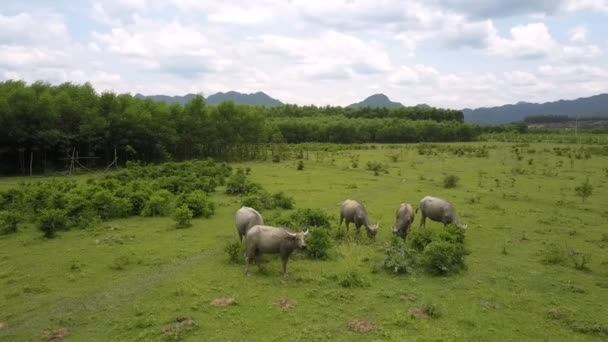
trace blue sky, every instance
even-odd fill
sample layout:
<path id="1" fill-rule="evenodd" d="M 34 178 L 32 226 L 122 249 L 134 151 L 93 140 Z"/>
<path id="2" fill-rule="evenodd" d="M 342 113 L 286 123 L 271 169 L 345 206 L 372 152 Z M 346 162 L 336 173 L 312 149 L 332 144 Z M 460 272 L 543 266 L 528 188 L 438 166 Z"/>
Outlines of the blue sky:
<path id="1" fill-rule="evenodd" d="M 52 83 L 89 81 L 99 91 L 177 95 L 234 90 L 244 92 L 261 91 L 288 103 L 348 105 L 374 93 L 385 93 L 392 99 L 411 106 L 420 103 L 453 108 L 491 106 L 520 101 L 541 102 L 582 97 L 608 92 L 608 35 L 608 0 L 512 0 L 431 0 L 427 1 L 369 0 L 201 1 L 193 0 L 23 1 L 3 0 L 0 4 L 0 79 L 44 80 Z"/>

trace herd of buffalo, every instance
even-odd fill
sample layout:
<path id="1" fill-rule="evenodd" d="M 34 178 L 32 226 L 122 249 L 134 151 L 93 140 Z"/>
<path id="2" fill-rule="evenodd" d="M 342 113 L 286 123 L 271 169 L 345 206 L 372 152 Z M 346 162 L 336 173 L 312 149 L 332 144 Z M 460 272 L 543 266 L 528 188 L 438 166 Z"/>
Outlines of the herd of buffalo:
<path id="1" fill-rule="evenodd" d="M 253 208 L 247 207 L 241 207 L 236 213 L 236 227 L 241 243 L 245 237 L 247 247 L 245 256 L 246 264 L 245 274 L 249 275 L 249 267 L 252 260 L 261 265 L 261 254 L 280 254 L 282 261 L 282 270 L 285 276 L 288 259 L 294 250 L 306 248 L 306 237 L 309 231 L 294 233 L 282 228 L 265 225 L 261 214 Z M 445 225 L 454 224 L 460 228 L 466 229 L 466 225 L 461 224 L 452 204 L 446 200 L 426 195 L 420 202 L 419 206 L 415 211 L 411 204 L 401 203 L 396 213 L 396 224 L 392 227 L 393 234 L 399 236 L 405 240 L 408 234 L 416 214 L 420 209 L 421 215 L 420 225 L 424 226 L 427 218 Z M 365 208 L 360 202 L 348 199 L 338 204 L 341 208 L 339 227 L 345 220 L 347 233 L 350 223 L 354 223 L 357 236 L 363 225 L 369 238 L 374 240 L 379 228 L 379 223 L 371 225 Z"/>

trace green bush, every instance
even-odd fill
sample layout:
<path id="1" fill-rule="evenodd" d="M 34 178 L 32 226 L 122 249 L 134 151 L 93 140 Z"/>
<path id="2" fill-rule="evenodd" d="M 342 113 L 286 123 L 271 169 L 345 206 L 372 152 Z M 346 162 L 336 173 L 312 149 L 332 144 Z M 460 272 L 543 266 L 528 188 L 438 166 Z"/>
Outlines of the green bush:
<path id="1" fill-rule="evenodd" d="M 183 228 L 191 226 L 191 220 L 193 216 L 193 212 L 190 210 L 188 206 L 184 205 L 183 205 L 176 208 L 173 214 L 173 218 L 176 222 L 176 226 L 179 228 Z"/>
<path id="2" fill-rule="evenodd" d="M 424 252 L 423 250 L 421 261 L 427 272 L 434 275 L 448 275 L 460 272 L 462 270 L 466 269 L 465 261 L 464 259 L 467 253 L 463 245 L 458 243 L 451 243 L 447 241 L 433 241 L 425 247 Z"/>
<path id="3" fill-rule="evenodd" d="M 251 182 L 247 177 L 243 169 L 239 168 L 228 180 L 226 184 L 226 193 L 230 195 L 246 195 L 257 191 L 261 189 L 260 185 L 256 183 Z"/>
<path id="4" fill-rule="evenodd" d="M 297 170 L 299 171 L 304 170 L 304 162 L 301 160 L 299 160 L 297 164 Z"/>
<path id="5" fill-rule="evenodd" d="M 412 249 L 419 253 L 420 253 L 424 250 L 426 246 L 434 240 L 434 231 L 431 229 L 425 228 L 423 229 L 415 229 L 410 233 L 409 240 L 410 245 Z"/>
<path id="6" fill-rule="evenodd" d="M 382 268 L 394 274 L 403 274 L 412 273 L 415 265 L 415 253 L 409 250 L 406 245 L 402 240 L 393 239 L 391 243 L 386 245 L 384 249 L 384 256 L 381 263 Z"/>
<path id="7" fill-rule="evenodd" d="M 447 175 L 443 180 L 443 187 L 446 188 L 453 188 L 457 187 L 459 181 L 459 177 L 455 175 Z"/>
<path id="8" fill-rule="evenodd" d="M 320 209 L 304 208 L 306 209 L 298 209 L 290 215 L 290 219 L 295 228 L 301 228 L 301 229 L 313 227 L 320 227 L 328 229 L 331 227 L 329 214 L 328 215 Z"/>
<path id="9" fill-rule="evenodd" d="M 367 282 L 362 278 L 360 274 L 354 271 L 351 271 L 340 278 L 338 282 L 339 285 L 344 288 L 360 288 L 368 286 Z"/>
<path id="10" fill-rule="evenodd" d="M 559 246 L 555 244 L 550 244 L 547 248 L 541 251 L 541 262 L 545 264 L 552 265 L 563 265 L 567 262 L 568 254 L 566 249 Z"/>
<path id="11" fill-rule="evenodd" d="M 45 238 L 51 238 L 55 237 L 57 231 L 61 231 L 67 229 L 68 225 L 68 219 L 65 211 L 58 209 L 41 209 L 38 219 L 38 227 L 43 233 Z"/>
<path id="12" fill-rule="evenodd" d="M 238 264 L 242 264 L 244 261 L 244 257 L 245 253 L 246 245 L 238 242 L 231 242 L 224 247 L 224 250 L 227 254 L 229 263 Z"/>
<path id="13" fill-rule="evenodd" d="M 185 205 L 192 213 L 194 217 L 202 217 L 209 218 L 214 214 L 215 210 L 215 206 L 206 193 L 200 190 L 196 190 L 186 195 L 182 195 L 178 201 L 178 205 Z"/>
<path id="14" fill-rule="evenodd" d="M 243 198 L 241 202 L 243 206 L 254 208 L 260 211 L 264 209 L 273 209 L 274 205 L 271 196 L 265 191 L 260 191 L 253 194 L 250 194 Z"/>
<path id="15" fill-rule="evenodd" d="M 272 196 L 272 204 L 274 208 L 289 209 L 293 209 L 295 205 L 295 200 L 291 197 L 281 191 L 281 192 L 274 193 Z"/>
<path id="16" fill-rule="evenodd" d="M 327 259 L 329 256 L 329 252 L 333 245 L 333 242 L 329 229 L 315 228 L 310 231 L 307 241 L 307 254 L 310 258 L 315 259 Z"/>
<path id="17" fill-rule="evenodd" d="M 588 178 L 586 178 L 585 182 L 584 182 L 580 185 L 575 187 L 575 192 L 580 198 L 581 196 L 583 203 L 590 196 L 591 196 L 593 191 L 593 187 L 590 183 Z"/>
<path id="18" fill-rule="evenodd" d="M 14 211 L 4 211 L 0 213 L 0 235 L 5 235 L 15 233 L 18 231 L 18 225 L 21 220 L 19 215 Z"/>
<path id="19" fill-rule="evenodd" d="M 159 216 L 167 216 L 171 211 L 171 202 L 172 194 L 167 190 L 158 190 L 150 195 L 142 211 L 142 215 L 154 217 Z"/>

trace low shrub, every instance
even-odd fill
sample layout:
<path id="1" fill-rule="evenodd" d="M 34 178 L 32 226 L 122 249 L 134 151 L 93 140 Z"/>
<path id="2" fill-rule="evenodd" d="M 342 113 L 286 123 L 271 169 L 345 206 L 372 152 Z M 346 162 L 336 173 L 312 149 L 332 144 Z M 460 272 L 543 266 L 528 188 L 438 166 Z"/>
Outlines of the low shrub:
<path id="1" fill-rule="evenodd" d="M 191 220 L 193 216 L 193 212 L 191 211 L 187 205 L 182 205 L 178 207 L 177 207 L 174 212 L 173 214 L 173 218 L 176 222 L 176 226 L 179 228 L 183 228 L 191 226 Z"/>
<path id="2" fill-rule="evenodd" d="M 21 220 L 20 216 L 14 211 L 4 211 L 0 213 L 0 235 L 6 235 L 18 232 L 18 225 Z"/>
<path id="3" fill-rule="evenodd" d="M 567 263 L 568 254 L 566 249 L 555 244 L 550 244 L 547 248 L 541 251 L 541 262 L 545 264 L 554 265 L 563 265 Z"/>
<path id="4" fill-rule="evenodd" d="M 144 207 L 142 211 L 142 216 L 149 216 L 153 217 L 160 216 L 167 216 L 171 211 L 172 204 L 171 202 L 172 198 L 172 194 L 167 190 L 158 190 L 151 194 L 146 202 Z"/>
<path id="5" fill-rule="evenodd" d="M 381 263 L 381 267 L 389 272 L 396 274 L 403 274 L 412 273 L 415 265 L 415 253 L 406 246 L 405 242 L 395 239 L 393 239 L 390 244 L 387 244 L 384 248 L 384 256 Z"/>
<path id="6" fill-rule="evenodd" d="M 350 272 L 344 275 L 339 279 L 338 283 L 341 287 L 346 288 L 360 288 L 365 287 L 368 285 L 364 280 L 360 274 L 354 271 L 350 271 Z"/>
<path id="7" fill-rule="evenodd" d="M 310 232 L 307 238 L 307 254 L 309 258 L 316 259 L 326 259 L 329 257 L 329 253 L 333 245 L 333 240 L 332 240 L 330 231 L 327 229 L 313 228 Z"/>
<path id="8" fill-rule="evenodd" d="M 457 187 L 459 181 L 459 177 L 455 175 L 448 175 L 444 177 L 443 182 L 443 187 L 446 188 L 453 188 Z"/>
<path id="9" fill-rule="evenodd" d="M 42 209 L 38 218 L 38 227 L 43 233 L 45 238 L 51 238 L 55 237 L 57 231 L 67 230 L 68 224 L 68 218 L 64 210 L 57 209 Z"/>
<path id="10" fill-rule="evenodd" d="M 274 193 L 272 196 L 272 204 L 274 208 L 289 209 L 293 209 L 295 205 L 295 200 L 290 196 L 281 191 L 281 192 Z"/>
<path id="11" fill-rule="evenodd" d="M 243 206 L 254 208 L 259 211 L 261 211 L 264 209 L 273 209 L 274 205 L 271 197 L 268 193 L 264 191 L 260 191 L 252 194 L 250 194 L 243 198 L 241 202 Z"/>
<path id="12" fill-rule="evenodd" d="M 226 183 L 226 193 L 230 195 L 246 195 L 250 193 L 255 192 L 261 188 L 258 184 L 250 181 L 247 177 L 243 169 L 239 168 L 228 180 Z"/>
<path id="13" fill-rule="evenodd" d="M 297 169 L 299 171 L 305 170 L 304 169 L 304 162 L 301 160 L 299 160 L 297 164 L 296 170 Z"/>
<path id="14" fill-rule="evenodd" d="M 457 273 L 466 268 L 465 261 L 464 259 L 467 253 L 463 245 L 458 243 L 451 243 L 447 241 L 433 241 L 425 247 L 421 258 L 421 262 L 427 272 L 434 275 L 448 275 Z"/>
<path id="15" fill-rule="evenodd" d="M 224 250 L 228 256 L 228 259 L 229 263 L 238 264 L 242 264 L 244 261 L 244 257 L 246 249 L 246 244 L 242 244 L 238 242 L 231 242 L 224 247 Z"/>
<path id="16" fill-rule="evenodd" d="M 331 228 L 330 218 L 327 214 L 320 209 L 314 208 L 306 208 L 304 209 L 298 209 L 290 215 L 290 219 L 293 224 L 297 227 L 303 229 L 305 228 L 318 227 L 329 229 Z"/>
<path id="17" fill-rule="evenodd" d="M 208 218 L 214 215 L 215 210 L 215 206 L 206 193 L 200 190 L 196 190 L 188 194 L 184 194 L 180 196 L 177 202 L 177 206 L 186 206 L 192 213 L 193 217 L 201 217 Z"/>

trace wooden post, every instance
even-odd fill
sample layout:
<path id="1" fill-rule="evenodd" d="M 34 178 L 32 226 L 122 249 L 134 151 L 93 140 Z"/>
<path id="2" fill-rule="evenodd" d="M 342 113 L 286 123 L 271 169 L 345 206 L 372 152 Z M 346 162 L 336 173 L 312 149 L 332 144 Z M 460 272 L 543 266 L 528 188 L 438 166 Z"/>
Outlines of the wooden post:
<path id="1" fill-rule="evenodd" d="M 33 150 L 30 150 L 30 159 L 29 172 L 31 178 L 33 171 L 32 173 L 33 163 Z"/>

